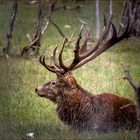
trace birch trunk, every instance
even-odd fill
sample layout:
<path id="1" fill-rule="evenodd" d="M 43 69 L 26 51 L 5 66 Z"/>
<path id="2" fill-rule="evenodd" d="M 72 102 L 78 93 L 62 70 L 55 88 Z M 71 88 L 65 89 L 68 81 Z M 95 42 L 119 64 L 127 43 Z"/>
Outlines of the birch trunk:
<path id="1" fill-rule="evenodd" d="M 96 39 L 98 39 L 100 34 L 100 15 L 99 4 L 99 0 L 96 0 Z"/>
<path id="2" fill-rule="evenodd" d="M 110 0 L 109 8 L 110 18 L 113 14 L 113 9 L 112 11 L 113 2 L 114 1 Z"/>

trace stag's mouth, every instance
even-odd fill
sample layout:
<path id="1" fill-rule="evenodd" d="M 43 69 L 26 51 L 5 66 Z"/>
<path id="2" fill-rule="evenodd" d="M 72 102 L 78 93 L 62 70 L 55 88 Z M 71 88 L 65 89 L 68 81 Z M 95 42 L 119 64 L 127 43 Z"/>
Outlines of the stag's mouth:
<path id="1" fill-rule="evenodd" d="M 44 96 L 42 92 L 39 92 L 39 91 L 36 87 L 35 92 L 36 94 L 41 97 L 45 97 Z"/>
<path id="2" fill-rule="evenodd" d="M 41 97 L 46 97 L 44 95 L 36 94 Z"/>

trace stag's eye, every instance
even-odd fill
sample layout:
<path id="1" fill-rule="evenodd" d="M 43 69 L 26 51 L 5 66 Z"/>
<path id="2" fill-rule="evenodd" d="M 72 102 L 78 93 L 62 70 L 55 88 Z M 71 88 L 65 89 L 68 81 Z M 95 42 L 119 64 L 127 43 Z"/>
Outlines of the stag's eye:
<path id="1" fill-rule="evenodd" d="M 51 84 L 54 85 L 57 83 L 54 81 L 53 80 Z"/>

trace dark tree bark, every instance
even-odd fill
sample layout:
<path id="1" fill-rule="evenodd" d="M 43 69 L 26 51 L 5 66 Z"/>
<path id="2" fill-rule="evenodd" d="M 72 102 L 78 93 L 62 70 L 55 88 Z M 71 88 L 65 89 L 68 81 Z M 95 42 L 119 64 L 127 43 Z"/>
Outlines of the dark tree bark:
<path id="1" fill-rule="evenodd" d="M 124 5 L 122 16 L 121 21 L 120 31 L 123 27 L 124 26 L 128 24 L 126 23 L 129 23 L 129 27 L 131 30 L 130 35 L 132 36 L 136 36 L 136 37 L 140 36 L 140 0 L 125 0 Z"/>
<path id="2" fill-rule="evenodd" d="M 42 35 L 42 31 L 44 24 L 44 17 L 45 9 L 44 11 L 45 7 L 44 8 L 45 4 L 45 0 L 39 0 L 38 17 L 37 26 L 36 24 L 35 32 L 33 38 L 29 37 L 31 36 L 28 37 L 30 44 L 24 47 L 21 53 L 21 56 L 28 55 L 29 55 L 29 53 L 31 50 L 33 54 L 37 56 L 39 54 L 39 50 L 41 46 L 41 43 L 40 43 Z"/>
<path id="3" fill-rule="evenodd" d="M 6 34 L 7 38 L 7 44 L 5 48 L 3 48 L 3 52 L 6 57 L 8 57 L 10 52 L 10 50 L 12 47 L 12 42 L 11 44 L 13 29 L 16 17 L 17 10 L 18 6 L 18 4 L 16 0 L 14 0 L 13 3 L 13 8 L 11 14 L 10 21 L 9 22 L 9 26 L 7 32 L 7 36 Z"/>
<path id="4" fill-rule="evenodd" d="M 140 140 L 140 86 L 134 81 L 129 72 L 126 66 L 124 65 L 122 65 L 123 71 L 124 69 L 125 77 L 123 78 L 127 79 L 130 84 L 133 88 L 136 94 L 137 102 L 137 140 Z"/>

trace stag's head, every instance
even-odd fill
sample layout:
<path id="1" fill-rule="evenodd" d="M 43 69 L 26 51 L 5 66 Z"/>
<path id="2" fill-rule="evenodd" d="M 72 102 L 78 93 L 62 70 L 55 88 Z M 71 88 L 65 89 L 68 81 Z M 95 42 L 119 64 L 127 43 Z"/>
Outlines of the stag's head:
<path id="1" fill-rule="evenodd" d="M 46 64 L 44 55 L 43 57 L 42 55 L 39 60 L 42 65 L 49 71 L 55 73 L 57 77 L 55 80 L 50 81 L 43 85 L 35 89 L 35 91 L 39 96 L 44 97 L 51 100 L 55 102 L 57 102 L 57 98 L 60 96 L 62 96 L 61 94 L 65 91 L 69 91 L 73 89 L 74 88 L 78 87 L 78 85 L 75 79 L 72 74 L 72 71 L 82 66 L 90 61 L 94 59 L 108 49 L 118 42 L 124 39 L 125 38 L 129 37 L 129 28 L 127 24 L 127 27 L 119 34 L 118 34 L 114 25 L 110 19 L 109 23 L 107 24 L 106 18 L 104 18 L 104 25 L 103 32 L 100 36 L 97 42 L 93 47 L 89 49 L 87 48 L 87 44 L 89 37 L 90 32 L 88 31 L 87 31 L 83 42 L 80 46 L 81 37 L 82 39 L 82 35 L 83 25 L 81 28 L 78 39 L 77 40 L 74 51 L 74 57 L 72 61 L 69 66 L 66 66 L 63 61 L 62 58 L 62 54 L 65 46 L 68 40 L 65 38 L 62 45 L 60 52 L 58 56 L 58 60 L 56 59 L 56 55 L 57 47 L 54 49 L 53 54 L 53 66 Z M 65 92 L 66 93 L 71 93 L 69 92 Z"/>
<path id="2" fill-rule="evenodd" d="M 66 93 L 72 89 L 77 87 L 78 85 L 75 79 L 72 74 L 73 73 L 68 73 L 65 75 L 56 74 L 57 76 L 58 77 L 54 80 L 52 80 L 39 87 L 35 89 L 35 93 L 36 92 L 38 96 L 42 97 L 46 97 L 45 98 L 50 100 L 56 103 L 57 101 L 58 103 L 58 101 L 64 92 L 65 90 L 66 92 L 64 93 Z"/>

